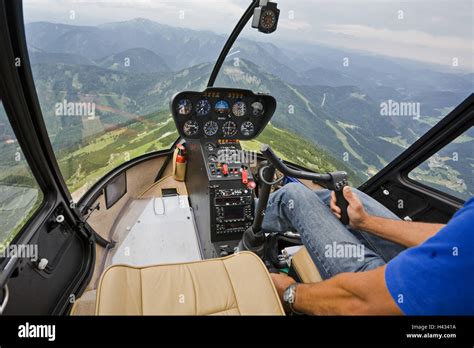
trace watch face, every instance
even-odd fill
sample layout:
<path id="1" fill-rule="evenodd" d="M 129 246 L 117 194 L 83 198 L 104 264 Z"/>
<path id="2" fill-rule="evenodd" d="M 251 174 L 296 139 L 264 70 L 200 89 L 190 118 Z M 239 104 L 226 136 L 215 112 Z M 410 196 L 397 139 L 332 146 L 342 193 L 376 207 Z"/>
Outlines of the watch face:
<path id="1" fill-rule="evenodd" d="M 284 303 L 285 302 L 291 304 L 293 304 L 295 300 L 295 291 L 297 283 L 296 285 L 296 283 L 291 285 L 284 291 L 283 296 Z"/>
<path id="2" fill-rule="evenodd" d="M 284 302 L 288 302 L 289 297 L 288 290 L 290 289 L 286 289 L 283 294 L 283 298 Z"/>

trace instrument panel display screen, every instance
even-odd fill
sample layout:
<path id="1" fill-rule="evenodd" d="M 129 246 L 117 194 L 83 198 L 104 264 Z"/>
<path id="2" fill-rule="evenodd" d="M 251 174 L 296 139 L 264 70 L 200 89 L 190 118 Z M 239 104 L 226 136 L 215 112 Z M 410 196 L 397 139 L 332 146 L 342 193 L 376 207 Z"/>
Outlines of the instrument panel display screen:
<path id="1" fill-rule="evenodd" d="M 245 218 L 244 207 L 245 206 L 228 206 L 224 208 L 224 219 L 225 221 L 234 220 L 241 220 Z"/>
<path id="2" fill-rule="evenodd" d="M 263 94 L 255 94 L 249 90 L 212 87 L 202 92 L 189 91 L 181 92 L 174 96 L 170 106 L 176 126 L 181 136 L 186 139 L 224 139 L 249 140 L 257 137 L 269 122 L 276 109 L 276 101 L 272 96 Z"/>

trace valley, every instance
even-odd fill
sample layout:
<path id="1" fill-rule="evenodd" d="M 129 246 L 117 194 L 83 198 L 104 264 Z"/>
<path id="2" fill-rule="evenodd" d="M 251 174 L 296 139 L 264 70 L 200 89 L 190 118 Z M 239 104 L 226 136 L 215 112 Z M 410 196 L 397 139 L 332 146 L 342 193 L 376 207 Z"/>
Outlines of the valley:
<path id="1" fill-rule="evenodd" d="M 168 104 L 174 94 L 182 90 L 201 90 L 205 87 L 215 59 L 224 41 L 223 37 L 217 34 L 167 26 L 141 18 L 89 27 L 42 22 L 27 23 L 27 35 L 35 83 L 50 137 L 64 175 L 72 191 L 83 190 L 111 168 L 128 159 L 147 152 L 165 148 L 175 140 L 175 130 L 169 120 Z M 442 71 L 430 66 L 424 68 L 422 79 L 413 76 L 419 63 L 403 64 L 381 56 L 365 56 L 361 53 L 351 52 L 351 69 L 334 64 L 335 58 L 347 52 L 323 47 L 305 48 L 316 57 L 311 62 L 303 52 L 239 37 L 234 49 L 239 53 L 226 61 L 216 82 L 216 86 L 244 88 L 271 94 L 278 100 L 278 106 L 269 129 L 248 145 L 255 149 L 261 143 L 273 140 L 274 147 L 284 157 L 299 164 L 320 170 L 342 166 L 353 174 L 353 184 L 360 184 L 374 175 L 442 118 L 465 97 L 472 84 L 472 74 L 459 74 Z M 449 162 L 449 175 L 438 169 L 433 184 L 449 186 L 450 182 L 462 180 L 466 185 L 451 185 L 456 192 L 472 193 L 472 175 L 470 158 L 466 153 L 472 145 L 471 139 L 459 145 L 463 161 Z M 64 101 L 95 103 L 97 116 L 94 120 L 54 115 L 54 104 Z M 389 99 L 420 102 L 420 118 L 382 116 L 380 110 L 382 102 Z M 432 176 L 425 171 L 424 180 Z M 301 143 L 308 151 L 301 151 Z"/>

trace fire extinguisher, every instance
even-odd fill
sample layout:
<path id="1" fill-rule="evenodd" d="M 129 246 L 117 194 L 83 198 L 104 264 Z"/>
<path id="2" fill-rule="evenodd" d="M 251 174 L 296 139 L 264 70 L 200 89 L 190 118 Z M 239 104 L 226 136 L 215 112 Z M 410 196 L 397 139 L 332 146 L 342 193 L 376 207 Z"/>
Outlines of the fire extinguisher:
<path id="1" fill-rule="evenodd" d="M 178 144 L 174 152 L 173 161 L 173 175 L 175 180 L 181 182 L 185 181 L 186 174 L 187 158 L 187 151 L 185 145 L 186 144 Z"/>

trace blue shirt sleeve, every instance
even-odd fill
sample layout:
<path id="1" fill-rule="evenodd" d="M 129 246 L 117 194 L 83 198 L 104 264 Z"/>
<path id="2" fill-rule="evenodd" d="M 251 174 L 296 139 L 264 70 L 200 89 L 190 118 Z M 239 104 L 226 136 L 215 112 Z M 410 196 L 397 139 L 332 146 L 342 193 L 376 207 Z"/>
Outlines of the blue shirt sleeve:
<path id="1" fill-rule="evenodd" d="M 391 295 L 403 313 L 407 315 L 474 315 L 474 196 L 457 212 L 445 227 L 440 230 L 437 234 L 420 245 L 405 250 L 387 264 L 385 272 L 386 285 Z"/>

